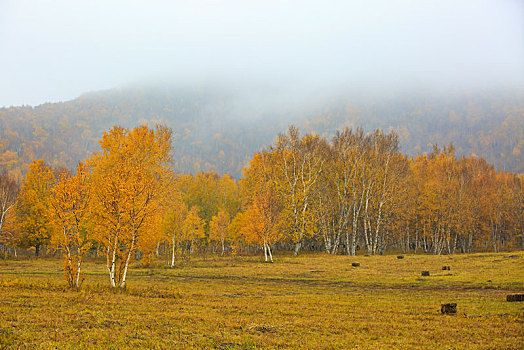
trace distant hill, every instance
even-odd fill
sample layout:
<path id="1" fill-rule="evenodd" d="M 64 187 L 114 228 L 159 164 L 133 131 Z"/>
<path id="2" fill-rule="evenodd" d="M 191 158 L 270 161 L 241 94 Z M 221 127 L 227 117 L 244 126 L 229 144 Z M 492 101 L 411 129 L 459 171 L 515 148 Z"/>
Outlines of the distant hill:
<path id="1" fill-rule="evenodd" d="M 103 133 L 115 125 L 130 127 L 146 123 L 153 125 L 161 122 L 174 130 L 174 157 L 177 170 L 186 173 L 213 170 L 220 173 L 228 173 L 238 178 L 242 170 L 254 153 L 271 144 L 279 132 L 284 132 L 289 124 L 295 124 L 304 132 L 312 132 L 328 137 L 344 127 L 362 126 L 368 131 L 378 128 L 397 131 L 400 136 L 402 150 L 411 155 L 431 151 L 433 144 L 454 144 L 458 155 L 476 155 L 505 170 L 524 173 L 524 94 L 520 91 L 501 91 L 478 93 L 460 93 L 446 96 L 420 92 L 402 95 L 354 97 L 350 94 L 339 93 L 334 97 L 301 100 L 297 98 L 287 104 L 285 97 L 262 90 L 245 91 L 210 86 L 198 88 L 144 88 L 132 87 L 89 93 L 71 101 L 34 106 L 0 108 L 0 165 L 20 177 L 32 159 L 44 158 L 51 166 L 73 168 L 77 162 L 99 149 L 98 141 Z"/>

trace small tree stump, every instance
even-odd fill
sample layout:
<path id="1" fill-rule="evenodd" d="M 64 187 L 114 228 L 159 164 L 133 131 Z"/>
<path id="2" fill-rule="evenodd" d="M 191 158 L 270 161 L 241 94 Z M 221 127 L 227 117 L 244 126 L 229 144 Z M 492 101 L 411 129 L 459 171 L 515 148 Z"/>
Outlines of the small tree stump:
<path id="1" fill-rule="evenodd" d="M 423 276 L 430 276 L 430 272 L 428 271 L 422 271 L 421 274 Z"/>
<path id="2" fill-rule="evenodd" d="M 399 255 L 398 254 L 397 259 L 402 259 L 405 257 L 403 255 Z"/>
<path id="3" fill-rule="evenodd" d="M 456 314 L 457 312 L 457 304 L 455 303 L 448 303 L 444 304 L 441 304 L 441 313 L 444 314 Z"/>
<path id="4" fill-rule="evenodd" d="M 524 294 L 514 294 L 512 295 L 507 295 L 506 300 L 509 302 L 515 302 L 524 301 Z"/>
<path id="5" fill-rule="evenodd" d="M 352 263 L 351 265 L 354 267 L 359 267 L 360 265 L 360 263 Z"/>
<path id="6" fill-rule="evenodd" d="M 443 265 L 442 270 L 450 270 L 450 266 L 444 266 Z"/>

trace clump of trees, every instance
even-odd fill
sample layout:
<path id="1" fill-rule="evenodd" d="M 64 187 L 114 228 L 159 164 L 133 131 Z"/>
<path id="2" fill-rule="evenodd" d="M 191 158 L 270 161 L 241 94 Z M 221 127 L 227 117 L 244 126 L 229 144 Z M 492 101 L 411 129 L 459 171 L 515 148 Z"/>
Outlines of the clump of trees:
<path id="1" fill-rule="evenodd" d="M 496 170 L 482 159 L 473 157 L 456 159 L 453 145 L 440 149 L 436 145 L 430 154 L 409 158 L 399 151 L 398 137 L 394 132 L 386 133 L 379 130 L 366 134 L 361 128 L 345 130 L 336 134 L 330 142 L 317 136 L 307 135 L 300 137 L 297 130 L 291 127 L 286 135 L 281 135 L 273 146 L 254 156 L 242 180 L 245 209 L 243 215 L 249 215 L 248 222 L 260 221 L 258 213 L 250 209 L 261 193 L 253 188 L 273 189 L 274 202 L 283 205 L 266 222 L 279 222 L 279 243 L 293 245 L 295 254 L 299 253 L 305 239 L 309 249 L 322 249 L 329 254 L 338 254 L 343 247 L 346 254 L 355 256 L 357 249 L 366 249 L 368 254 L 382 254 L 389 248 L 410 252 L 440 253 L 471 252 L 474 248 L 497 251 L 503 248 L 524 247 L 523 220 L 523 176 Z"/>
<path id="2" fill-rule="evenodd" d="M 129 264 L 136 251 L 146 254 L 153 250 L 161 235 L 160 227 L 162 215 L 166 209 L 167 190 L 173 177 L 169 164 L 171 148 L 171 131 L 159 125 L 154 130 L 144 126 L 132 129 L 115 127 L 100 140 L 102 150 L 77 166 L 75 174 L 63 169 L 51 169 L 41 160 L 33 161 L 23 181 L 16 204 L 5 205 L 7 209 L 14 206 L 15 214 L 12 219 L 12 227 L 17 232 L 15 244 L 25 247 L 35 247 L 36 256 L 43 245 L 51 245 L 63 254 L 65 275 L 70 287 L 79 288 L 81 284 L 81 265 L 83 257 L 96 244 L 105 252 L 109 279 L 112 287 L 125 287 Z M 6 196 L 6 203 L 13 203 L 12 196 Z M 8 177 L 7 183 L 13 183 Z"/>
<path id="3" fill-rule="evenodd" d="M 334 254 L 355 255 L 360 249 L 371 255 L 384 253 L 389 249 L 437 254 L 524 247 L 523 220 L 523 177 L 496 169 L 480 158 L 456 158 L 453 146 L 434 148 L 430 154 L 410 158 L 400 153 L 398 137 L 394 132 L 375 131 L 367 134 L 361 128 L 340 130 L 331 140 L 311 134 L 301 136 L 297 128 L 292 127 L 265 150 L 254 155 L 240 180 L 210 172 L 178 176 L 171 167 L 171 130 L 160 125 L 153 129 L 143 126 L 132 129 L 114 127 L 100 139 L 101 150 L 79 164 L 74 172 L 48 167 L 42 159 L 33 161 L 20 186 L 7 172 L 0 173 L 0 243 L 4 251 L 17 247 L 34 247 L 37 256 L 45 245 L 52 247 L 63 254 L 65 277 L 70 287 L 79 288 L 82 283 L 82 262 L 88 253 L 97 250 L 105 255 L 110 286 L 124 289 L 130 261 L 141 258 L 146 263 L 155 255 L 164 255 L 171 267 L 195 254 L 247 254 L 262 250 L 266 261 L 273 261 L 274 250 L 288 250 L 298 254 L 305 249 Z"/>

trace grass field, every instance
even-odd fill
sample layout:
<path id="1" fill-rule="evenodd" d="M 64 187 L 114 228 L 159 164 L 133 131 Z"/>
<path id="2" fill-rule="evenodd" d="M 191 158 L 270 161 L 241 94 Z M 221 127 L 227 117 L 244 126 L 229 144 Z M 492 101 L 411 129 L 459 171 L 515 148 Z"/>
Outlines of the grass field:
<path id="1" fill-rule="evenodd" d="M 274 264 L 262 263 L 260 257 L 236 257 L 196 259 L 171 270 L 158 261 L 148 268 L 136 266 L 129 273 L 127 291 L 110 291 L 105 265 L 101 262 L 87 261 L 84 287 L 79 291 L 69 291 L 62 276 L 61 261 L 54 259 L 0 261 L 0 348 L 103 348 L 199 348 L 240 349 L 244 348 L 355 349 L 419 348 L 436 349 L 524 349 L 524 302 L 505 302 L 507 293 L 524 293 L 524 252 L 512 253 L 457 255 L 451 256 L 407 255 L 400 261 L 395 255 L 364 257 L 313 255 L 277 257 Z M 440 303 L 457 302 L 458 313 L 454 316 L 440 315 Z M 430 277 L 421 277 L 421 270 L 430 270 Z M 442 265 L 450 265 L 451 271 L 442 271 Z M 360 262 L 360 267 L 352 267 L 351 262 Z"/>

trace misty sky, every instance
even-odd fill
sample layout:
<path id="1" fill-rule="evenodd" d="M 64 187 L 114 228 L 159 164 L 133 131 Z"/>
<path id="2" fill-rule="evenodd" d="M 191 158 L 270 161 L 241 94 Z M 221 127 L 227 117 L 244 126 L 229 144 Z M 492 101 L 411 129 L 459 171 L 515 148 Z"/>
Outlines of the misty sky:
<path id="1" fill-rule="evenodd" d="M 301 88 L 322 89 L 335 86 L 344 86 L 374 88 L 437 87 L 441 88 L 517 84 L 524 82 L 524 0 L 469 1 L 465 0 L 361 1 L 239 1 L 203 1 L 199 0 L 177 1 L 92 0 L 80 1 L 0 0 L 0 106 L 31 104 L 69 100 L 87 91 L 105 89 L 137 82 L 203 83 L 207 81 L 248 84 L 252 82 L 279 85 L 291 90 Z"/>

